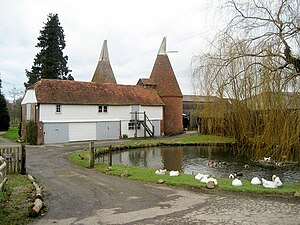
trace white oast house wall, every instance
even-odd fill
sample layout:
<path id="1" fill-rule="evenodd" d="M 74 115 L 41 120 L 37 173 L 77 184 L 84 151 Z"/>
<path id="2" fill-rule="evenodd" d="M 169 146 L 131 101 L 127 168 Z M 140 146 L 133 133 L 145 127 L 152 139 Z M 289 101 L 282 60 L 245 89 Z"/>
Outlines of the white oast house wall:
<path id="1" fill-rule="evenodd" d="M 90 82 L 62 81 L 58 80 L 40 80 L 32 88 L 27 90 L 22 102 L 22 111 L 23 119 L 22 124 L 26 126 L 28 120 L 34 120 L 38 125 L 38 131 L 39 143 L 49 144 L 52 143 L 63 143 L 77 141 L 118 139 L 124 136 L 131 137 L 135 137 L 135 130 L 133 124 L 134 115 L 132 112 L 139 111 L 139 121 L 144 119 L 144 111 L 151 122 L 154 126 L 154 136 L 160 136 L 160 125 L 163 118 L 163 103 L 155 90 L 147 90 L 140 86 L 101 84 Z M 141 123 L 136 133 L 139 138 L 145 135 L 144 128 Z M 146 122 L 150 128 L 150 122 Z"/>
<path id="2" fill-rule="evenodd" d="M 135 131 L 134 129 L 130 129 L 129 124 L 132 117 L 131 111 L 133 107 L 129 106 L 107 106 L 107 112 L 98 112 L 99 105 L 60 105 L 60 112 L 56 113 L 56 104 L 40 104 L 39 109 L 39 116 L 40 120 L 44 125 L 44 140 L 45 144 L 70 142 L 75 141 L 102 140 L 117 139 L 125 135 L 129 137 L 134 137 Z M 154 126 L 155 136 L 160 136 L 160 122 L 162 119 L 163 110 L 162 106 L 139 106 L 140 114 L 140 119 L 142 119 L 144 110 Z M 137 132 L 137 136 L 141 138 L 144 134 L 144 129 L 141 125 Z"/>
<path id="3" fill-rule="evenodd" d="M 76 122 L 109 121 L 113 121 L 128 120 L 130 115 L 130 106 L 107 106 L 107 112 L 98 113 L 98 105 L 61 105 L 61 112 L 59 113 L 56 112 L 56 104 L 40 104 L 40 120 L 44 122 Z"/>

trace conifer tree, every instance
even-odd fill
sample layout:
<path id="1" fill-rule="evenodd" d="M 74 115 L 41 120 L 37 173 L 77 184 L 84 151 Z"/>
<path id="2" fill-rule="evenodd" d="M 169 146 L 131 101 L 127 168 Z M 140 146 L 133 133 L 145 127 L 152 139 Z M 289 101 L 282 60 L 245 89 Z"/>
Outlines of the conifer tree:
<path id="1" fill-rule="evenodd" d="M 67 65 L 68 57 L 63 55 L 63 50 L 66 46 L 64 38 L 64 31 L 60 24 L 59 19 L 57 14 L 49 14 L 47 20 L 44 27 L 40 32 L 40 36 L 38 38 L 38 42 L 36 46 L 42 50 L 35 56 L 34 60 L 33 65 L 30 71 L 26 70 L 26 75 L 28 78 L 28 82 L 24 84 L 26 88 L 27 87 L 33 84 L 37 81 L 41 79 L 62 79 L 75 80 L 69 73 L 70 71 Z"/>
<path id="2" fill-rule="evenodd" d="M 0 131 L 7 131 L 9 129 L 10 123 L 10 119 L 8 111 L 6 104 L 6 100 L 4 96 L 1 92 L 2 85 L 2 81 L 0 78 Z"/>

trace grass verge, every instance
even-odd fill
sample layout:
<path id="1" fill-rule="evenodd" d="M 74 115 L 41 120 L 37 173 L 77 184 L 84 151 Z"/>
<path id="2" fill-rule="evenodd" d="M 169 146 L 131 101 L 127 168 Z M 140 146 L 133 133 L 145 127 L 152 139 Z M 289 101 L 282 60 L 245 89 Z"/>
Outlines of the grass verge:
<path id="1" fill-rule="evenodd" d="M 19 127 L 11 127 L 13 128 L 9 128 L 9 130 L 3 134 L 3 137 L 7 138 L 13 141 L 17 141 L 19 139 L 18 128 Z"/>
<path id="2" fill-rule="evenodd" d="M 156 175 L 155 170 L 143 167 L 138 167 L 122 165 L 113 165 L 112 171 L 107 171 L 107 164 L 99 163 L 95 163 L 95 170 L 104 173 L 112 175 L 121 176 L 126 169 L 130 175 L 129 179 L 141 181 L 149 183 L 156 183 L 159 179 L 163 179 L 166 185 L 189 188 L 190 189 L 201 189 L 206 187 L 206 184 L 202 183 L 195 179 L 193 175 L 181 174 L 177 177 L 170 177 L 168 173 L 165 175 Z M 260 185 L 251 185 L 250 181 L 242 179 L 243 186 L 239 187 L 235 187 L 231 185 L 232 179 L 217 178 L 218 182 L 217 190 L 258 194 L 269 194 L 273 196 L 292 196 L 295 192 L 300 190 L 300 182 L 296 183 L 286 184 L 276 189 L 267 189 Z M 171 143 L 197 143 L 201 142 L 218 143 L 231 143 L 235 141 L 230 138 L 221 138 L 217 136 L 204 135 L 191 135 L 193 136 L 164 140 L 141 140 L 128 144 L 128 148 L 133 146 L 136 147 L 146 144 L 155 144 L 156 142 Z M 69 160 L 75 164 L 86 168 L 89 166 L 88 157 L 89 159 L 89 154 L 88 150 L 81 150 L 83 151 L 71 153 L 69 156 Z"/>
<path id="3" fill-rule="evenodd" d="M 19 175 L 8 175 L 8 181 L 6 185 L 6 192 L 0 192 L 0 224 L 19 225 L 27 224 L 32 218 L 29 218 L 28 209 L 32 204 L 32 186 L 30 182 L 27 178 L 27 176 Z"/>

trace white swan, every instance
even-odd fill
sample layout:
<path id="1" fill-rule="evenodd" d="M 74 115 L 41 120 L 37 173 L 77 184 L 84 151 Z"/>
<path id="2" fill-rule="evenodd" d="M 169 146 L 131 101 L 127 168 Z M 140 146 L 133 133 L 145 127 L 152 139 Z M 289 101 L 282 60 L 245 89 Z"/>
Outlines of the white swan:
<path id="1" fill-rule="evenodd" d="M 164 175 L 166 173 L 166 169 L 159 169 L 155 171 L 155 174 L 160 175 Z"/>
<path id="2" fill-rule="evenodd" d="M 251 184 L 254 185 L 260 185 L 261 183 L 260 179 L 257 177 L 253 177 L 251 181 Z"/>
<path id="3" fill-rule="evenodd" d="M 277 185 L 278 187 L 282 186 L 282 183 L 279 177 L 276 177 L 274 180 L 274 181 Z"/>
<path id="4" fill-rule="evenodd" d="M 195 176 L 195 179 L 200 181 L 205 174 L 199 173 Z"/>
<path id="5" fill-rule="evenodd" d="M 179 171 L 172 171 L 174 170 L 170 171 L 170 176 L 179 176 Z"/>
<path id="6" fill-rule="evenodd" d="M 282 182 L 281 182 L 280 178 L 275 175 L 272 176 L 272 180 L 274 183 L 275 181 L 278 187 L 281 186 L 282 186 Z"/>
<path id="7" fill-rule="evenodd" d="M 272 181 L 264 180 L 266 179 L 262 178 L 262 183 L 264 188 L 277 188 L 278 187 L 276 183 Z"/>
<path id="8" fill-rule="evenodd" d="M 242 186 L 242 184 L 241 180 L 240 180 L 236 178 L 232 181 L 232 185 L 235 186 Z"/>

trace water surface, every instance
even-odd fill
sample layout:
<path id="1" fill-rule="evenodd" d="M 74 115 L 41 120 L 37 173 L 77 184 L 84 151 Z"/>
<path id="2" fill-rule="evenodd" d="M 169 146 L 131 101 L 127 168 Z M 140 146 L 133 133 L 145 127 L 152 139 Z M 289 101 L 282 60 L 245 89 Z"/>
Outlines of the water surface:
<path id="1" fill-rule="evenodd" d="M 235 149 L 231 147 L 219 146 L 162 146 L 158 147 L 132 149 L 127 151 L 117 151 L 112 153 L 112 160 L 113 164 L 119 164 L 135 166 L 141 166 L 154 169 L 163 168 L 169 170 L 178 170 L 187 174 L 205 173 L 217 177 L 228 178 L 229 174 L 236 172 L 242 173 L 243 177 L 250 180 L 252 177 L 257 176 L 260 178 L 271 179 L 272 175 L 275 174 L 280 177 L 283 182 L 291 182 L 300 181 L 300 167 L 296 165 L 290 166 L 265 166 L 252 162 L 244 156 L 240 156 Z M 108 155 L 103 155 L 96 159 L 100 162 L 108 163 Z"/>

